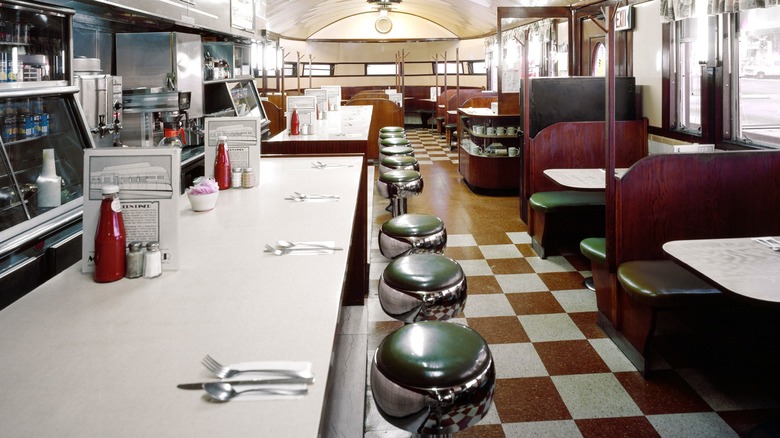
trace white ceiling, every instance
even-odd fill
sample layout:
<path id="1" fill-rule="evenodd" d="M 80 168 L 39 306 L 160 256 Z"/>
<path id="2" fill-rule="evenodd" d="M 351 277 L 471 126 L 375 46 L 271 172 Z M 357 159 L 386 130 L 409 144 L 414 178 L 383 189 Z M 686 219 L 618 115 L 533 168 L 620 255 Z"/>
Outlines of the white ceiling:
<path id="1" fill-rule="evenodd" d="M 497 17 L 497 7 L 582 6 L 598 2 L 601 0 L 403 0 L 400 4 L 394 7 L 394 11 L 423 19 L 442 27 L 460 39 L 479 38 L 495 33 Z M 337 26 L 341 20 L 361 14 L 376 14 L 377 9 L 364 0 L 266 0 L 266 29 L 285 38 L 306 40 L 316 33 L 331 26 Z"/>

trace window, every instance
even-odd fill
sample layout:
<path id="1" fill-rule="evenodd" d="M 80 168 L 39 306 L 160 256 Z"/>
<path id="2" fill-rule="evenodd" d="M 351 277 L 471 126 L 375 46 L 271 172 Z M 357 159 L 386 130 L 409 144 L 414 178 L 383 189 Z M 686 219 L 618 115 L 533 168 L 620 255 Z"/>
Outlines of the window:
<path id="1" fill-rule="evenodd" d="M 675 21 L 676 56 L 674 68 L 676 118 L 674 126 L 677 130 L 697 135 L 701 133 L 701 72 L 708 59 L 708 20 L 705 15 L 698 18 L 691 18 Z"/>
<path id="2" fill-rule="evenodd" d="M 382 64 L 366 64 L 366 75 L 370 76 L 373 75 L 380 75 L 395 76 L 397 72 L 396 65 L 395 63 L 386 63 Z"/>
<path id="3" fill-rule="evenodd" d="M 292 62 L 288 63 L 286 63 L 288 62 L 284 63 L 284 76 L 287 77 L 293 77 L 297 76 L 297 64 Z"/>
<path id="4" fill-rule="evenodd" d="M 302 76 L 333 76 L 334 65 L 330 64 L 303 63 L 303 71 Z"/>
<path id="5" fill-rule="evenodd" d="M 463 74 L 463 68 L 461 64 L 453 62 L 446 62 L 446 74 L 456 74 L 456 71 L 461 74 Z M 445 63 L 437 62 L 435 68 L 437 74 L 445 74 Z M 457 65 L 457 70 L 456 68 Z"/>
<path id="6" fill-rule="evenodd" d="M 483 75 L 487 74 L 487 63 L 484 61 L 473 61 L 471 62 L 470 63 L 470 73 L 473 74 L 479 75 Z"/>
<path id="7" fill-rule="evenodd" d="M 780 6 L 771 8 L 746 10 L 739 13 L 737 19 L 737 40 L 732 63 L 732 98 L 732 139 L 751 144 L 775 148 L 780 148 L 780 65 L 780 10 Z"/>

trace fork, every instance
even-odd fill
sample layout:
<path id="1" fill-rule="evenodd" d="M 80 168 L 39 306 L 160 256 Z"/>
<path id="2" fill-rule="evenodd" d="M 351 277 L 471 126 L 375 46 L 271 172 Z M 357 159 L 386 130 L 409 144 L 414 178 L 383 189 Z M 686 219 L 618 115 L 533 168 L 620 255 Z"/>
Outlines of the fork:
<path id="1" fill-rule="evenodd" d="M 202 360 L 202 364 L 217 377 L 221 379 L 229 378 L 241 373 L 257 372 L 287 376 L 292 377 L 308 377 L 311 375 L 304 371 L 299 371 L 287 369 L 266 369 L 244 370 L 233 369 L 223 365 L 207 354 Z"/>

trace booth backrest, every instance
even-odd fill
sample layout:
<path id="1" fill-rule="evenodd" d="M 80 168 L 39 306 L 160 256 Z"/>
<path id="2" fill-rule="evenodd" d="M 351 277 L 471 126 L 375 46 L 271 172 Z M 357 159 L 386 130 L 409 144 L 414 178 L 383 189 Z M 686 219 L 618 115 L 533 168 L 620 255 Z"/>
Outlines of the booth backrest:
<path id="1" fill-rule="evenodd" d="M 367 105 L 373 107 L 372 118 L 369 131 L 367 158 L 373 160 L 379 158 L 378 149 L 379 129 L 386 126 L 404 126 L 404 109 L 388 99 L 374 98 L 353 98 L 346 103 L 346 105 Z"/>
<path id="2" fill-rule="evenodd" d="M 604 168 L 606 163 L 605 146 L 605 122 L 562 122 L 549 126 L 538 133 L 536 137 L 530 139 L 530 145 L 524 156 L 522 174 L 521 204 L 527 201 L 534 192 L 567 190 L 544 175 L 543 170 L 554 168 Z M 642 120 L 616 122 L 616 142 L 618 146 L 616 158 L 616 167 L 628 167 L 648 154 L 647 118 Z M 522 211 L 528 211 L 523 204 Z"/>
<path id="3" fill-rule="evenodd" d="M 266 114 L 270 122 L 269 128 L 271 138 L 286 128 L 285 115 L 281 108 L 274 103 L 268 100 L 263 100 L 261 103 Z"/>
<path id="4" fill-rule="evenodd" d="M 627 261 L 661 259 L 666 258 L 662 249 L 664 243 L 672 240 L 780 235 L 780 151 L 750 151 L 746 152 L 729 152 L 652 155 L 637 162 L 616 183 L 614 207 L 615 211 L 615 247 L 616 266 Z"/>

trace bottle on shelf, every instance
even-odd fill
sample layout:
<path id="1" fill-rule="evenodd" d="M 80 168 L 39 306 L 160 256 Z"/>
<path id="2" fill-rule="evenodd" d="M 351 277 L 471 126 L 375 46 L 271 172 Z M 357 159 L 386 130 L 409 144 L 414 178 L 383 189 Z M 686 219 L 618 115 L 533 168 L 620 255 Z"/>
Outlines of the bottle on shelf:
<path id="1" fill-rule="evenodd" d="M 38 188 L 37 197 L 37 204 L 38 208 L 49 208 L 61 206 L 61 188 L 62 186 L 61 177 L 56 174 L 55 159 L 54 149 L 44 149 L 42 153 L 43 162 L 41 173 L 37 179 L 36 184 Z"/>
<path id="2" fill-rule="evenodd" d="M 231 170 L 230 160 L 227 148 L 227 136 L 218 136 L 218 144 L 214 168 L 214 177 L 220 190 L 230 189 L 231 185 Z"/>
<path id="3" fill-rule="evenodd" d="M 299 135 L 300 133 L 300 127 L 299 116 L 297 111 L 297 107 L 293 107 L 293 111 L 291 115 L 290 131 L 290 135 Z"/>
<path id="4" fill-rule="evenodd" d="M 95 238 L 94 257 L 94 270 L 93 275 L 94 281 L 101 283 L 112 282 L 123 278 L 126 274 L 126 235 L 121 206 L 118 194 L 120 188 L 116 185 L 106 185 L 102 187 L 103 198 L 101 202 Z"/>

